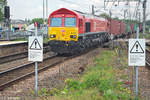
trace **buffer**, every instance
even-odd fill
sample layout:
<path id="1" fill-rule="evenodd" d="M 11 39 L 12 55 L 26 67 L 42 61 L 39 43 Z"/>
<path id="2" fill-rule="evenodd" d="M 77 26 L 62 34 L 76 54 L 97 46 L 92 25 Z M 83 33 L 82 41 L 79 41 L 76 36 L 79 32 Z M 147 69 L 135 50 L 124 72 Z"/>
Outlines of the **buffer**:
<path id="1" fill-rule="evenodd" d="M 140 41 L 136 41 L 131 50 L 130 49 L 130 53 L 144 53 L 144 51 L 139 42 Z"/>
<path id="2" fill-rule="evenodd" d="M 41 46 L 38 40 L 35 38 L 30 47 L 30 50 L 42 50 Z"/>

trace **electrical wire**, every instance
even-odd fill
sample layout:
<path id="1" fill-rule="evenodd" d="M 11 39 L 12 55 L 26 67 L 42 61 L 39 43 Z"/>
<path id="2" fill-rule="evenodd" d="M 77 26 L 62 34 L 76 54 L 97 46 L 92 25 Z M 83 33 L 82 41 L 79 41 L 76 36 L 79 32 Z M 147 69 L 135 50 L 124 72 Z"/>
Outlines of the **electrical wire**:
<path id="1" fill-rule="evenodd" d="M 83 4 L 75 2 L 68 0 L 59 0 L 70 4 L 81 5 L 83 6 L 84 5 L 88 6 L 86 5 L 88 4 Z"/>
<path id="2" fill-rule="evenodd" d="M 87 4 L 83 3 L 79 3 L 68 0 L 60 0 L 60 1 L 70 4 L 74 4 L 78 6 L 81 5 L 79 6 L 83 6 L 83 5 L 89 8 L 90 10 L 86 9 L 83 10 L 86 10 L 87 12 L 91 11 L 90 7 L 92 4 L 89 4 L 85 3 Z M 95 6 L 95 5 L 94 4 L 94 6 Z"/>

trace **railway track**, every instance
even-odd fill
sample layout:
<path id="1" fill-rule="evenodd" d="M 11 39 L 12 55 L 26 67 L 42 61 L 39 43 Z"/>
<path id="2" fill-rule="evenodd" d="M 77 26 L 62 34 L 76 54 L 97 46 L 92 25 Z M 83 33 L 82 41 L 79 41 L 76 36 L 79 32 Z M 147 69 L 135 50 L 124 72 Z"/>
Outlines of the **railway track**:
<path id="1" fill-rule="evenodd" d="M 11 68 L 12 69 L 3 70 L 5 71 L 0 72 L 0 91 L 1 91 L 10 86 L 16 83 L 17 83 L 17 82 L 29 77 L 30 76 L 35 74 L 35 64 L 34 62 L 30 62 L 28 63 L 27 63 L 23 65 Z M 55 54 L 55 55 L 47 57 L 43 59 L 43 62 L 39 63 L 38 73 L 39 72 L 40 72 L 52 67 L 65 61 L 72 58 L 79 56 L 83 54 L 85 54 L 92 50 L 94 50 L 94 48 L 89 48 L 91 49 L 87 50 L 86 51 L 79 54 L 78 54 L 72 56 L 70 55 L 66 56 L 68 55 L 63 55 L 59 56 Z"/>
<path id="2" fill-rule="evenodd" d="M 28 63 L 27 63 L 23 65 L 11 68 L 12 69 L 3 70 L 5 71 L 0 72 L 0 91 L 4 90 L 7 87 L 11 86 L 11 85 L 16 83 L 17 82 L 26 78 L 32 75 L 34 75 L 35 72 L 33 71 L 35 70 L 34 66 L 34 62 L 30 62 Z M 79 54 L 74 56 L 68 57 L 64 57 L 62 56 L 60 57 L 56 55 L 51 56 L 44 58 L 43 62 L 39 63 L 39 67 L 38 71 L 40 72 L 56 65 L 59 64 L 68 59 L 70 59 L 76 56 L 79 56 Z M 44 52 L 46 52 L 50 50 L 45 47 Z M 89 51 L 88 49 L 87 51 L 82 54 L 84 54 L 90 51 L 91 50 L 92 50 L 92 47 Z M 25 54 L 26 56 L 27 58 L 27 54 Z M 18 59 L 20 59 L 19 56 Z M 23 52 L 26 53 L 28 52 Z M 14 59 L 15 61 L 15 58 Z"/>
<path id="3" fill-rule="evenodd" d="M 0 56 L 0 64 L 6 63 L 9 62 L 16 60 L 21 59 L 28 57 L 28 51 L 23 51 L 23 52 L 11 54 L 6 56 Z M 43 48 L 44 52 L 45 53 L 50 51 L 50 50 L 48 46 L 46 46 Z"/>
<path id="4" fill-rule="evenodd" d="M 147 66 L 150 66 L 150 50 L 148 49 L 146 49 L 146 62 Z"/>
<path id="5" fill-rule="evenodd" d="M 34 75 L 35 71 L 34 73 L 34 62 L 29 62 L 29 63 L 19 66 L 16 67 L 11 69 L 6 70 L 2 72 L 0 72 L 0 91 L 4 90 L 7 86 L 8 87 L 16 82 L 17 82 L 26 78 L 32 75 Z M 56 65 L 61 63 L 66 60 L 72 58 L 70 57 L 60 57 L 56 55 L 52 55 L 54 56 L 50 56 L 44 59 L 43 62 L 39 63 L 39 67 L 38 71 L 40 72 Z"/>

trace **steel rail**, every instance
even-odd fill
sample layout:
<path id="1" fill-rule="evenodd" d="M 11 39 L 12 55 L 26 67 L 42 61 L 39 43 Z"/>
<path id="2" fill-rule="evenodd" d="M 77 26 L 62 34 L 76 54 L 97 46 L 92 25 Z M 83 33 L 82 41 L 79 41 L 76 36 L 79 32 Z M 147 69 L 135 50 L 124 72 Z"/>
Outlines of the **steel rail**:
<path id="1" fill-rule="evenodd" d="M 148 55 L 149 53 L 150 56 L 150 50 L 148 49 L 146 49 L 146 52 L 147 54 L 148 53 L 147 55 L 146 53 L 146 58 L 146 62 L 147 66 L 150 66 L 150 59 L 148 59 Z"/>
<path id="2" fill-rule="evenodd" d="M 16 73 L 19 71 L 17 70 L 24 69 L 25 67 L 26 71 L 28 67 L 29 69 L 33 64 L 34 66 L 34 62 L 30 62 L 30 63 L 22 65 L 23 66 L 20 66 L 10 69 L 6 71 L 0 72 L 0 78 L 3 78 L 3 76 L 8 76 L 13 74 L 11 73 Z M 0 82 L 1 83 L 0 86 L 0 91 L 1 91 L 7 87 L 8 87 L 14 83 L 20 80 L 22 80 L 22 79 L 34 74 L 34 71 L 27 73 L 22 75 L 18 77 L 5 82 Z M 63 61 L 58 61 L 58 62 L 45 66 L 40 68 L 39 66 L 39 71 L 41 72 L 43 70 L 56 65 L 62 62 Z M 43 60 L 43 62 L 47 60 L 52 59 L 58 56 L 54 55 L 54 56 L 48 57 Z M 2 81 L 1 79 L 0 81 Z"/>
<path id="3" fill-rule="evenodd" d="M 20 59 L 26 58 L 28 55 L 28 51 L 22 51 L 24 52 L 16 53 L 4 56 L 0 56 L 0 64 L 1 64 L 13 61 Z M 50 50 L 49 47 L 48 48 L 47 46 L 43 48 L 44 52 L 45 53 L 49 51 Z"/>

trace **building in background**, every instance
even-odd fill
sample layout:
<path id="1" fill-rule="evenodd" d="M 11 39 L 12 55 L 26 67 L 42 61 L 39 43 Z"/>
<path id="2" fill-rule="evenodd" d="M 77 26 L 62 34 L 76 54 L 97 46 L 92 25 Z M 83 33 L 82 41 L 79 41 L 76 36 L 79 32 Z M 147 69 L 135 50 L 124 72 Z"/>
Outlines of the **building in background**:
<path id="1" fill-rule="evenodd" d="M 11 31 L 15 31 L 13 32 L 18 31 L 23 31 L 27 30 L 27 26 L 29 25 L 29 22 L 24 20 L 11 20 L 10 24 L 11 22 Z"/>

